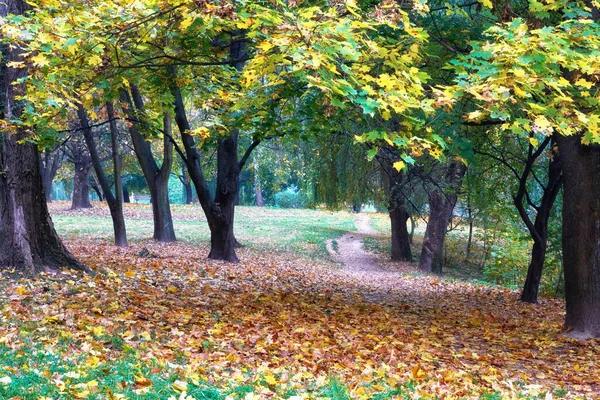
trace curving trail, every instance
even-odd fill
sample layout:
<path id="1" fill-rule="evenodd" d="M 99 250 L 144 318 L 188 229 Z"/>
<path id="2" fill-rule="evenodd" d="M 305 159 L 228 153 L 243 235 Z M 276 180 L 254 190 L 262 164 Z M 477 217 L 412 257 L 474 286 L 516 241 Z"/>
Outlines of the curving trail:
<path id="1" fill-rule="evenodd" d="M 327 249 L 335 260 L 344 264 L 347 270 L 351 272 L 384 272 L 380 265 L 375 261 L 371 255 L 364 250 L 363 244 L 364 238 L 375 234 L 370 224 L 370 217 L 366 214 L 358 214 L 358 219 L 355 224 L 357 232 L 346 232 L 342 237 L 335 239 L 331 239 L 326 242 Z"/>

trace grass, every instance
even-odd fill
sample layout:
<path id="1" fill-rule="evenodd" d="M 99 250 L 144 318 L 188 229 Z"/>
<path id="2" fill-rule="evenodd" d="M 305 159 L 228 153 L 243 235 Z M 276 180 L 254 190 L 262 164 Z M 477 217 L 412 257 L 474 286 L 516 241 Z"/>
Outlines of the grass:
<path id="1" fill-rule="evenodd" d="M 275 251 L 293 253 L 319 258 L 326 256 L 325 241 L 342 235 L 347 231 L 355 229 L 354 222 L 357 215 L 346 212 L 332 212 L 319 210 L 263 208 L 238 206 L 236 210 L 235 230 L 236 238 L 244 245 L 258 251 Z M 70 205 L 65 202 L 54 202 L 51 206 L 54 224 L 60 236 L 71 239 L 83 236 L 93 241 L 111 241 L 113 236 L 112 221 L 104 204 L 94 203 L 94 211 L 70 212 L 66 211 Z M 210 235 L 206 220 L 199 205 L 178 205 L 173 207 L 173 213 L 176 236 L 181 241 L 188 243 L 209 243 Z M 152 237 L 153 227 L 148 205 L 126 205 L 126 225 L 129 240 L 133 242 L 143 241 Z"/>

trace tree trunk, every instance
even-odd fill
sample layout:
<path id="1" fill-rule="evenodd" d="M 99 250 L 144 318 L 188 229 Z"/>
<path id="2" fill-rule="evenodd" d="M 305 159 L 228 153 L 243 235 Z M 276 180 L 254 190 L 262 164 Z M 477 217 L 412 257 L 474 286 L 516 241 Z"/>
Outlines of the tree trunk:
<path id="1" fill-rule="evenodd" d="M 75 171 L 71 210 L 93 208 L 90 201 L 89 190 L 90 192 L 89 178 L 91 166 L 91 160 L 89 157 L 85 157 L 85 159 L 79 160 L 74 163 L 74 167 Z"/>
<path id="2" fill-rule="evenodd" d="M 122 204 L 117 204 L 117 200 L 110 190 L 110 186 L 102 168 L 101 161 L 96 148 L 92 130 L 89 124 L 89 120 L 86 112 L 82 105 L 79 105 L 77 112 L 80 120 L 86 144 L 91 157 L 96 176 L 101 186 L 110 211 L 113 224 L 115 243 L 116 246 L 127 247 L 126 227 L 122 211 Z"/>
<path id="3" fill-rule="evenodd" d="M 258 160 L 256 156 L 254 159 L 254 183 L 255 201 L 255 205 L 258 207 L 264 207 L 264 201 L 263 199 L 261 185 L 259 173 L 259 169 Z"/>
<path id="4" fill-rule="evenodd" d="M 536 214 L 535 220 L 532 226 L 529 218 L 522 205 L 522 201 L 517 198 L 516 201 L 521 201 L 517 206 L 522 217 L 530 229 L 530 234 L 534 240 L 534 244 L 532 248 L 531 258 L 526 279 L 521 296 L 522 301 L 530 303 L 537 303 L 538 293 L 546 256 L 548 232 L 548 223 L 554 203 L 562 185 L 562 170 L 560 162 L 560 155 L 554 154 L 548 165 L 548 182 L 544 190 L 542 198 Z"/>
<path id="5" fill-rule="evenodd" d="M 109 101 L 106 103 L 107 115 L 109 122 L 113 167 L 113 171 L 115 191 L 114 205 L 110 209 L 114 208 L 114 214 L 118 217 L 115 224 L 115 243 L 117 246 L 126 247 L 128 246 L 126 234 L 126 229 L 123 214 L 123 191 L 121 175 L 121 157 L 118 142 L 119 134 L 115 117 L 113 103 Z"/>
<path id="6" fill-rule="evenodd" d="M 396 203 L 393 209 L 390 209 L 389 214 L 391 222 L 391 240 L 392 244 L 391 255 L 391 259 L 395 261 L 412 261 L 412 254 L 410 246 L 410 235 L 407 228 L 407 222 L 410 217 L 404 205 Z"/>
<path id="7" fill-rule="evenodd" d="M 562 234 L 566 311 L 565 327 L 572 330 L 577 337 L 600 337 L 600 150 L 597 145 L 589 146 L 581 144 L 581 136 L 575 135 L 567 137 L 558 137 L 557 140 L 563 167 L 564 190 L 563 195 L 563 227 Z"/>
<path id="8" fill-rule="evenodd" d="M 127 91 L 122 92 L 121 98 L 128 106 L 125 110 L 129 117 L 142 122 L 128 126 L 136 156 L 139 162 L 150 191 L 154 225 L 153 239 L 160 242 L 172 242 L 176 241 L 170 205 L 168 186 L 169 179 L 173 162 L 173 145 L 170 139 L 172 135 L 172 126 L 171 117 L 165 113 L 163 124 L 164 129 L 163 136 L 163 162 L 160 169 L 152 152 L 151 144 L 140 132 L 140 128 L 144 126 L 143 115 L 144 106 L 142 97 L 136 85 L 131 85 L 131 96 Z"/>
<path id="9" fill-rule="evenodd" d="M 174 84 L 171 89 L 174 97 L 175 116 L 185 150 L 185 154 L 180 154 L 185 161 L 192 181 L 195 187 L 199 200 L 207 219 L 211 233 L 211 249 L 208 258 L 235 262 L 239 261 L 235 252 L 236 242 L 233 230 L 235 205 L 240 167 L 238 159 L 238 139 L 239 131 L 232 128 L 229 136 L 218 141 L 217 160 L 217 185 L 214 199 L 211 197 L 201 164 L 201 155 L 198 151 L 194 139 L 189 133 L 190 127 L 180 89 Z M 245 41 L 240 39 L 234 39 L 230 47 L 230 58 L 234 60 L 241 60 L 245 52 Z M 243 67 L 243 61 L 237 61 L 233 66 L 239 70 Z M 251 152 L 247 152 L 248 157 Z"/>
<path id="10" fill-rule="evenodd" d="M 96 194 L 97 195 L 100 202 L 104 201 L 104 197 L 101 188 L 100 189 L 96 183 L 92 183 L 91 186 L 92 189 Z M 96 179 L 95 175 L 92 175 L 93 178 Z"/>
<path id="11" fill-rule="evenodd" d="M 63 153 L 61 149 L 56 149 L 53 151 L 46 150 L 43 155 L 40 156 L 41 164 L 40 162 L 42 180 L 43 184 L 46 202 L 49 203 L 52 201 L 52 187 L 53 181 L 62 162 L 63 158 Z"/>
<path id="12" fill-rule="evenodd" d="M 58 269 L 64 267 L 88 271 L 65 247 L 55 231 L 45 200 L 39 161 L 39 156 L 36 145 L 25 140 L 32 134 L 23 128 L 17 128 L 16 132 L 0 131 L 0 212 L 0 267 L 13 269 L 23 274 L 34 274 L 47 268 Z M 14 48 L 3 47 L 0 69 L 1 84 L 0 91 L 0 118 L 9 122 L 19 118 L 21 112 L 20 105 L 15 99 L 16 92 L 24 89 L 12 83 L 24 76 L 24 70 L 7 67 L 7 63 L 23 61 L 20 48 Z M 22 14 L 29 8 L 23 0 L 8 0 L 0 3 L 0 16 L 5 17 L 9 14 Z"/>
<path id="13" fill-rule="evenodd" d="M 406 208 L 405 199 L 405 195 L 402 190 L 404 184 L 403 179 L 405 175 L 394 168 L 393 164 L 396 160 L 396 154 L 387 151 L 387 158 L 382 154 L 378 154 L 381 164 L 387 175 L 388 185 L 389 191 L 388 195 L 389 199 L 388 210 L 391 223 L 391 259 L 395 261 L 412 261 L 412 253 L 410 245 L 410 235 L 407 228 L 407 222 L 410 216 Z M 388 154 L 393 154 L 392 158 Z"/>
<path id="14" fill-rule="evenodd" d="M 130 197 L 130 195 L 128 190 L 124 185 L 123 190 L 123 202 L 125 203 L 129 203 L 131 202 Z"/>
<path id="15" fill-rule="evenodd" d="M 453 162 L 448 167 L 445 182 L 447 189 L 443 191 L 439 188 L 433 191 L 429 196 L 429 206 L 430 212 L 422 247 L 419 269 L 423 272 L 441 274 L 444 262 L 444 250 L 446 233 L 458 195 L 456 194 L 461 183 L 462 177 L 466 171 L 466 167 L 462 163 Z"/>

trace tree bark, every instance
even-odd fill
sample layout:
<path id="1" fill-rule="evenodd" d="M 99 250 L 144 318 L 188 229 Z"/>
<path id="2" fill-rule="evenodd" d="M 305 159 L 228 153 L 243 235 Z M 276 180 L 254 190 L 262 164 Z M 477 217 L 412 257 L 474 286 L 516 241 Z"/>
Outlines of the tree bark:
<path id="1" fill-rule="evenodd" d="M 389 178 L 390 200 L 388 208 L 391 225 L 391 259 L 395 261 L 412 261 L 412 253 L 410 245 L 410 235 L 407 226 L 410 215 L 406 208 L 404 196 L 402 192 L 402 173 L 398 171 L 390 165 L 389 170 Z"/>
<path id="2" fill-rule="evenodd" d="M 559 155 L 555 153 L 548 165 L 548 182 L 544 190 L 540 204 L 535 211 L 537 211 L 535 219 L 532 225 L 523 205 L 523 201 L 517 197 L 515 200 L 518 210 L 529 229 L 534 242 L 532 249 L 530 262 L 526 279 L 521 296 L 522 301 L 530 303 L 537 303 L 538 294 L 544 265 L 546 257 L 548 234 L 548 223 L 554 203 L 562 185 L 562 174 Z"/>
<path id="3" fill-rule="evenodd" d="M 123 214 L 123 189 L 121 176 L 122 164 L 118 141 L 119 134 L 117 124 L 115 118 L 114 107 L 112 102 L 108 101 L 106 104 L 107 113 L 107 117 L 109 121 L 109 126 L 111 142 L 113 168 L 114 186 L 115 186 L 114 211 L 118 218 L 116 223 L 120 226 L 115 229 L 115 233 L 118 231 L 119 235 L 115 234 L 115 245 L 123 247 L 127 247 L 128 246 L 126 234 L 126 229 Z"/>
<path id="4" fill-rule="evenodd" d="M 600 337 L 600 150 L 597 145 L 587 146 L 582 144 L 580 135 L 565 137 L 556 137 L 563 166 L 564 189 L 563 194 L 563 226 L 562 235 L 566 312 L 565 327 L 572 330 L 577 337 Z"/>
<path id="5" fill-rule="evenodd" d="M 176 241 L 169 199 L 168 184 L 173 162 L 173 145 L 170 139 L 172 135 L 172 126 L 171 117 L 165 113 L 163 124 L 163 162 L 160 169 L 152 152 L 151 145 L 141 133 L 139 128 L 144 126 L 143 116 L 144 108 L 143 99 L 136 85 L 131 85 L 131 95 L 123 90 L 121 97 L 126 107 L 125 111 L 130 118 L 141 122 L 129 126 L 129 130 L 136 156 L 139 162 L 150 191 L 154 225 L 153 239 L 160 242 L 172 242 Z"/>
<path id="6" fill-rule="evenodd" d="M 452 162 L 448 167 L 445 180 L 446 190 L 438 188 L 429 194 L 429 217 L 423 242 L 421 256 L 419 264 L 419 269 L 424 272 L 429 273 L 441 274 L 444 262 L 444 250 L 446 233 L 458 195 L 458 191 L 466 168 L 462 163 Z"/>
<path id="7" fill-rule="evenodd" d="M 391 240 L 392 244 L 391 253 L 391 259 L 395 261 L 412 261 L 412 252 L 410 246 L 410 235 L 407 227 L 407 223 L 410 217 L 409 213 L 406 210 L 405 205 L 396 203 L 393 208 L 390 208 L 389 214 L 391 222 Z"/>
<path id="8" fill-rule="evenodd" d="M 14 269 L 20 273 L 28 275 L 47 269 L 69 268 L 88 271 L 65 247 L 55 231 L 45 200 L 39 161 L 39 154 L 36 145 L 25 140 L 32 133 L 19 126 L 13 133 L 6 130 L 0 131 L 0 207 L 0 267 Z M 13 83 L 25 75 L 25 70 L 8 67 L 7 63 L 23 61 L 20 48 L 3 47 L 2 52 L 2 60 L 0 66 L 0 119 L 10 122 L 19 118 L 21 114 L 21 106 L 15 98 L 16 92 L 24 89 Z M 9 14 L 22 14 L 29 8 L 23 0 L 8 0 L 0 3 L 0 16 L 5 17 Z"/>
<path id="9" fill-rule="evenodd" d="M 91 157 L 96 176 L 101 186 L 111 214 L 113 224 L 115 243 L 116 246 L 127 247 L 127 241 L 126 228 L 121 204 L 117 204 L 117 200 L 110 190 L 110 186 L 102 168 L 101 161 L 96 148 L 92 130 L 90 126 L 86 110 L 80 104 L 77 111 L 79 117 L 86 144 Z"/>
<path id="10" fill-rule="evenodd" d="M 131 202 L 130 197 L 130 195 L 128 190 L 124 185 L 123 190 L 123 202 L 125 203 L 129 203 Z"/>
<path id="11" fill-rule="evenodd" d="M 91 167 L 91 160 L 88 155 L 84 159 L 78 160 L 74 162 L 74 167 L 75 171 L 71 210 L 93 208 L 90 201 L 89 190 L 90 192 L 89 178 Z"/>

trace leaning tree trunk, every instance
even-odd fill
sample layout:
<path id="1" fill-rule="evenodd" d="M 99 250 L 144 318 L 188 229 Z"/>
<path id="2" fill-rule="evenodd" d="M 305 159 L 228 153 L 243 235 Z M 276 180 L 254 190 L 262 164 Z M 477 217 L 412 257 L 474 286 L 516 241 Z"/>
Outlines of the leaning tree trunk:
<path id="1" fill-rule="evenodd" d="M 563 221 L 562 236 L 566 310 L 565 328 L 572 329 L 577 336 L 588 337 L 600 337 L 600 149 L 596 146 L 588 146 L 581 144 L 581 136 L 557 137 L 558 146 L 563 166 Z"/>
<path id="2" fill-rule="evenodd" d="M 90 126 L 87 113 L 81 104 L 79 106 L 77 112 L 80 120 L 86 144 L 92 160 L 92 164 L 108 205 L 113 223 L 114 237 L 116 246 L 127 247 L 127 241 L 126 228 L 123 213 L 118 211 L 123 209 L 117 206 L 117 200 L 110 190 L 110 186 L 102 168 L 101 161 L 96 148 L 92 130 Z"/>
<path id="3" fill-rule="evenodd" d="M 454 162 L 449 165 L 446 176 L 445 183 L 447 187 L 444 191 L 438 188 L 429 195 L 429 205 L 430 213 L 423 241 L 421 256 L 419 264 L 419 268 L 422 272 L 441 274 L 444 262 L 444 252 L 445 240 L 447 228 L 452 216 L 452 213 L 458 197 L 457 192 L 466 168 L 463 164 Z"/>
<path id="4" fill-rule="evenodd" d="M 64 267 L 88 271 L 65 247 L 54 229 L 45 199 L 40 170 L 39 157 L 36 145 L 25 140 L 32 134 L 23 128 L 17 128 L 15 132 L 0 131 L 0 216 L 0 267 L 13 269 L 25 274 L 33 274 L 47 268 L 58 269 Z M 24 70 L 6 66 L 12 62 L 23 62 L 19 48 L 6 48 L 2 50 L 2 63 L 0 67 L 0 97 L 0 119 L 10 122 L 19 118 L 21 112 L 20 105 L 15 99 L 17 91 L 24 89 L 13 84 L 16 80 L 24 76 Z M 6 0 L 0 3 L 0 16 L 5 17 L 9 14 L 23 14 L 28 7 L 23 0 Z"/>
<path id="5" fill-rule="evenodd" d="M 89 178 L 91 166 L 91 160 L 87 157 L 74 163 L 74 167 L 75 171 L 71 210 L 92 208 L 89 192 L 90 192 Z"/>

